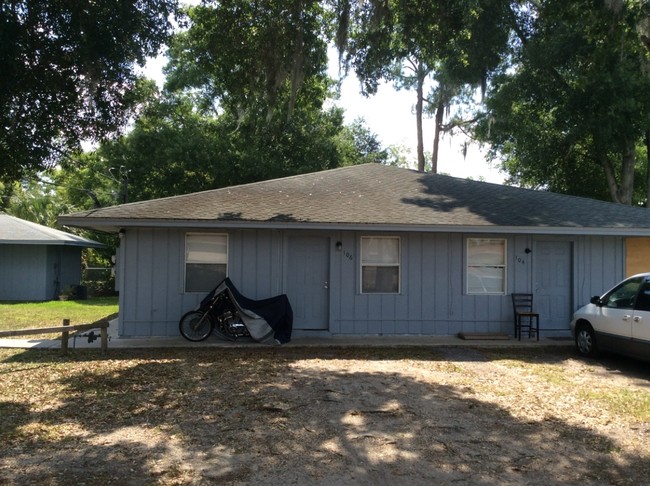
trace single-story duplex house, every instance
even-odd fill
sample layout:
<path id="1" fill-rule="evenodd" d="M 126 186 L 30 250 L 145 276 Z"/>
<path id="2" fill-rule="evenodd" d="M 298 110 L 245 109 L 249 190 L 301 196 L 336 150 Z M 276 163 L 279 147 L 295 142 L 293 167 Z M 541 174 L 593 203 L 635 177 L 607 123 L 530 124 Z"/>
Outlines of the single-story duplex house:
<path id="1" fill-rule="evenodd" d="M 512 292 L 533 292 L 543 334 L 567 333 L 572 312 L 595 294 L 600 294 L 632 271 L 650 271 L 650 211 L 643 208 L 468 180 L 376 164 L 365 164 L 173 197 L 121 205 L 61 216 L 60 223 L 118 233 L 121 237 L 118 264 L 121 336 L 178 336 L 178 320 L 227 275 L 247 298 L 261 299 L 286 292 L 294 311 L 294 335 L 453 335 L 457 333 L 513 333 Z"/>
<path id="2" fill-rule="evenodd" d="M 43 301 L 56 299 L 62 291 L 71 286 L 79 285 L 82 271 L 81 252 L 83 248 L 105 246 L 100 243 L 65 232 L 8 215 L 0 212 L 0 301 Z"/>

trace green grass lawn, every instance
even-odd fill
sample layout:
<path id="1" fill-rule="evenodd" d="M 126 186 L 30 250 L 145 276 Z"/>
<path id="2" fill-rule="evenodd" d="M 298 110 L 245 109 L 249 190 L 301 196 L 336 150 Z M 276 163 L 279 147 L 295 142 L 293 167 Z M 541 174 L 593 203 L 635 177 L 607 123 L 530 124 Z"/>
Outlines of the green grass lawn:
<path id="1" fill-rule="evenodd" d="M 118 312 L 118 297 L 103 297 L 84 300 L 58 301 L 32 303 L 18 302 L 0 302 L 0 330 L 10 330 L 57 326 L 62 324 L 63 319 L 69 319 L 72 325 L 76 324 L 91 323 Z"/>

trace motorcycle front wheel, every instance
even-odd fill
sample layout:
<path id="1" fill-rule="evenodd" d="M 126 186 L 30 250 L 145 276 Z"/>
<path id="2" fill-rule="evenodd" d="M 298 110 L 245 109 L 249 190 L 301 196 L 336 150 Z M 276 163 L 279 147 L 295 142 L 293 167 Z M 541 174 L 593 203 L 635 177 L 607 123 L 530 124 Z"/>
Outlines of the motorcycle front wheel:
<path id="1" fill-rule="evenodd" d="M 204 340 L 211 334 L 213 327 L 213 322 L 210 315 L 199 311 L 190 311 L 182 316 L 179 323 L 179 329 L 182 336 L 186 339 L 190 341 L 196 342 Z"/>

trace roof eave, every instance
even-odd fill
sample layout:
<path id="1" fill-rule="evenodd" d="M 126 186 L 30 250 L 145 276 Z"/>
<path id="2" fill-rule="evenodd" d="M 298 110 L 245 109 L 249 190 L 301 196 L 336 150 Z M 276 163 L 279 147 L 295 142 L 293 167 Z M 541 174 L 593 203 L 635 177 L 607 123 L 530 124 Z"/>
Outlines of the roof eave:
<path id="1" fill-rule="evenodd" d="M 107 246 L 99 242 L 85 241 L 81 242 L 71 241 L 40 240 L 0 240 L 0 245 L 14 245 L 45 246 L 64 246 L 71 247 L 94 248 L 104 248 Z"/>
<path id="2" fill-rule="evenodd" d="M 60 222 L 68 226 L 87 228 L 110 233 L 118 233 L 121 229 L 136 228 L 236 229 L 255 229 L 290 230 L 304 229 L 311 230 L 361 231 L 449 233 L 514 234 L 561 235 L 611 236 L 625 236 L 650 237 L 650 228 L 616 227 L 601 228 L 597 227 L 549 226 L 509 226 L 487 225 L 439 225 L 417 224 L 314 222 L 250 221 L 206 220 L 126 219 L 106 219 L 61 217 Z"/>

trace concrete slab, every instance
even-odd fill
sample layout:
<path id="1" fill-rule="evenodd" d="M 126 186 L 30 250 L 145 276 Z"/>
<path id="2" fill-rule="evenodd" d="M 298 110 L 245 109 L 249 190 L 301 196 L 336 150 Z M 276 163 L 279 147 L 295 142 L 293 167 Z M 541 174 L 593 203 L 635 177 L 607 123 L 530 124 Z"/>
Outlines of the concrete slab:
<path id="1" fill-rule="evenodd" d="M 384 336 L 374 335 L 358 336 L 342 335 L 332 336 L 318 332 L 311 334 L 305 331 L 297 331 L 290 342 L 280 347 L 394 347 L 415 346 L 518 347 L 557 346 L 573 346 L 573 341 L 570 337 L 560 338 L 523 339 L 519 341 L 506 335 L 494 334 L 494 339 L 489 339 L 489 335 L 482 335 L 482 340 L 468 341 L 457 336 L 428 336 L 396 335 Z M 125 338 L 118 337 L 118 319 L 110 321 L 108 331 L 109 341 L 107 350 L 116 349 L 186 348 L 216 347 L 225 348 L 250 347 L 269 347 L 269 345 L 255 342 L 250 339 L 243 339 L 233 342 L 221 340 L 213 335 L 201 342 L 190 342 L 180 336 L 174 337 Z M 0 339 L 0 348 L 47 349 L 61 349 L 61 342 L 57 335 L 57 339 Z M 88 337 L 78 336 L 69 339 L 69 349 L 100 349 L 100 338 L 88 343 Z"/>
<path id="2" fill-rule="evenodd" d="M 547 339 L 543 338 L 538 341 L 533 339 L 520 341 L 512 339 L 506 340 L 501 339 L 472 341 L 464 340 L 454 336 L 336 336 L 320 337 L 298 336 L 280 347 L 394 347 L 417 346 L 516 347 L 561 346 L 573 346 L 572 339 Z M 122 338 L 111 337 L 108 344 L 109 353 L 113 349 L 178 348 L 190 348 L 215 347 L 226 348 L 249 347 L 269 347 L 269 345 L 258 343 L 248 339 L 242 339 L 234 342 L 224 341 L 212 336 L 206 340 L 198 343 L 190 342 L 180 337 Z M 60 349 L 60 339 L 0 339 L 0 348 L 17 348 Z M 69 349 L 100 349 L 100 340 L 89 343 L 87 337 L 70 338 Z"/>

